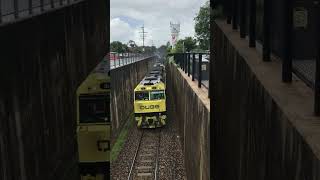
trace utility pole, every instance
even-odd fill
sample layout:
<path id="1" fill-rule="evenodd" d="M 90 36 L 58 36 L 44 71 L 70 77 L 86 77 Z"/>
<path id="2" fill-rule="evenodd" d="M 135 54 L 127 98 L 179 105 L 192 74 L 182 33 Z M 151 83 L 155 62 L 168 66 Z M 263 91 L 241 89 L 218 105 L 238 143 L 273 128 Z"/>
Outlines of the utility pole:
<path id="1" fill-rule="evenodd" d="M 143 52 L 144 50 L 144 43 L 147 32 L 145 32 L 144 28 L 144 24 L 141 28 L 142 28 L 142 31 L 140 32 L 142 36 L 143 44 Z"/>

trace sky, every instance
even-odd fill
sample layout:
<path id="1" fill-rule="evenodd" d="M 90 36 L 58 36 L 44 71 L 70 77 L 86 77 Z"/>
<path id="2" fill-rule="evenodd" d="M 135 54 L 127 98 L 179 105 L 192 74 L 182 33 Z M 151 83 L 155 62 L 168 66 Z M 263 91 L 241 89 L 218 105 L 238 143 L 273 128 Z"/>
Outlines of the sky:
<path id="1" fill-rule="evenodd" d="M 153 44 L 158 47 L 161 45 L 165 45 L 171 39 L 170 30 L 170 22 L 176 23 L 180 21 L 180 32 L 179 39 L 189 36 L 194 36 L 194 18 L 202 5 L 204 5 L 207 0 L 111 0 L 110 3 L 111 8 L 110 25 L 111 32 L 110 37 L 110 41 L 121 41 L 122 43 L 126 43 L 130 40 L 134 40 L 138 46 L 142 46 L 141 30 L 141 27 L 144 25 L 146 33 L 145 45 L 150 46 Z"/>

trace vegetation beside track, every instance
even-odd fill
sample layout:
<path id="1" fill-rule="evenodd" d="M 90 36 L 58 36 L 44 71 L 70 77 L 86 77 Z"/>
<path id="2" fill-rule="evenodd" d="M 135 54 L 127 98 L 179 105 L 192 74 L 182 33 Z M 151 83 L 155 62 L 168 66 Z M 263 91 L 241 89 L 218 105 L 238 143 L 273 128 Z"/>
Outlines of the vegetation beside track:
<path id="1" fill-rule="evenodd" d="M 128 132 L 134 123 L 133 113 L 132 113 L 129 118 L 125 125 L 121 131 L 117 139 L 112 148 L 111 153 L 111 162 L 114 162 L 117 158 L 123 147 L 127 138 Z"/>

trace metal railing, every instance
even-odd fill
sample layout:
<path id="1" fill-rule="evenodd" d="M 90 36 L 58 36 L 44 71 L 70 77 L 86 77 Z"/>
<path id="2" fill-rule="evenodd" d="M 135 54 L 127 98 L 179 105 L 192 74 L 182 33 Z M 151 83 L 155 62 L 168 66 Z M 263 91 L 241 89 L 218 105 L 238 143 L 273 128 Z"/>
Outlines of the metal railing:
<path id="1" fill-rule="evenodd" d="M 302 34 L 294 35 L 293 31 L 298 27 L 294 27 L 294 11 L 296 4 L 290 1 L 284 1 L 254 0 L 245 1 L 241 0 L 234 0 L 235 4 L 230 1 L 224 1 L 214 0 L 210 7 L 214 8 L 220 5 L 224 6 L 224 13 L 226 17 L 227 24 L 231 25 L 233 29 L 240 29 L 240 37 L 245 39 L 248 34 L 249 42 L 249 47 L 255 48 L 258 40 L 257 37 L 257 24 L 261 30 L 262 28 L 262 34 L 260 34 L 262 38 L 262 60 L 266 62 L 271 61 L 271 56 L 281 56 L 280 59 L 282 63 L 282 82 L 287 83 L 291 83 L 293 73 L 314 90 L 314 114 L 318 116 L 320 115 L 320 37 L 318 33 L 320 30 L 320 23 L 318 23 L 320 16 L 320 4 L 319 0 L 315 1 L 312 13 L 308 27 L 315 27 L 314 31 L 308 36 L 315 37 L 312 43 L 308 41 L 308 45 L 315 44 L 314 49 L 316 49 L 315 55 L 311 54 L 307 54 L 309 58 L 303 60 L 294 58 L 295 53 L 293 49 L 293 44 L 298 43 L 293 39 L 303 39 Z M 257 20 L 257 3 L 261 3 L 263 1 L 263 7 L 258 11 L 262 11 L 263 18 Z M 283 17 L 282 21 L 278 20 L 278 24 L 272 24 L 273 20 L 273 13 L 278 13 L 277 17 Z M 274 12 L 274 7 L 279 5 L 283 8 L 276 12 Z M 313 47 L 303 49 L 302 47 L 301 51 L 312 48 Z M 281 21 L 282 26 L 278 25 Z M 305 6 L 305 4 L 301 4 L 301 6 Z M 271 31 L 275 31 L 272 35 Z M 276 42 L 279 44 L 271 44 Z"/>
<path id="2" fill-rule="evenodd" d="M 210 77 L 209 73 L 210 69 L 209 70 L 210 64 L 210 58 L 209 53 L 171 53 L 173 54 L 169 54 L 169 56 L 173 56 L 174 58 L 175 63 L 189 76 L 191 76 L 192 80 L 193 81 L 197 80 L 198 82 L 198 87 L 201 88 L 202 86 L 208 89 L 208 98 L 209 96 L 209 87 Z"/>
<path id="3" fill-rule="evenodd" d="M 128 53 L 110 53 L 110 68 L 113 69 L 119 67 L 136 62 L 147 58 L 153 56 L 153 54 L 151 53 L 132 53 L 126 52 Z"/>
<path id="4" fill-rule="evenodd" d="M 83 1 L 84 0 L 0 0 L 0 24 L 9 22 L 17 20 L 21 18 L 25 18 L 31 16 L 44 13 L 44 12 L 58 8 L 71 5 L 72 4 Z"/>

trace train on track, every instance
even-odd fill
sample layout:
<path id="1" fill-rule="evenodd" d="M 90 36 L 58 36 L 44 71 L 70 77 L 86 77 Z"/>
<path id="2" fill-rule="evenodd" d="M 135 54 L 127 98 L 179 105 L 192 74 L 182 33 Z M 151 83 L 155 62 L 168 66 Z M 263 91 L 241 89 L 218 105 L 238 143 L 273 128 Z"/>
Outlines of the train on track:
<path id="1" fill-rule="evenodd" d="M 106 60 L 103 60 L 88 76 L 77 89 L 77 136 L 78 145 L 79 163 L 79 168 L 81 180 L 108 180 L 110 172 L 110 138 L 111 134 L 110 111 L 110 86 L 109 65 Z"/>
<path id="2" fill-rule="evenodd" d="M 139 128 L 157 128 L 161 127 L 165 125 L 167 120 L 166 109 L 166 100 L 165 69 L 164 65 L 158 62 L 154 64 L 152 69 L 143 79 L 136 87 L 134 90 L 134 109 L 135 119 Z"/>

